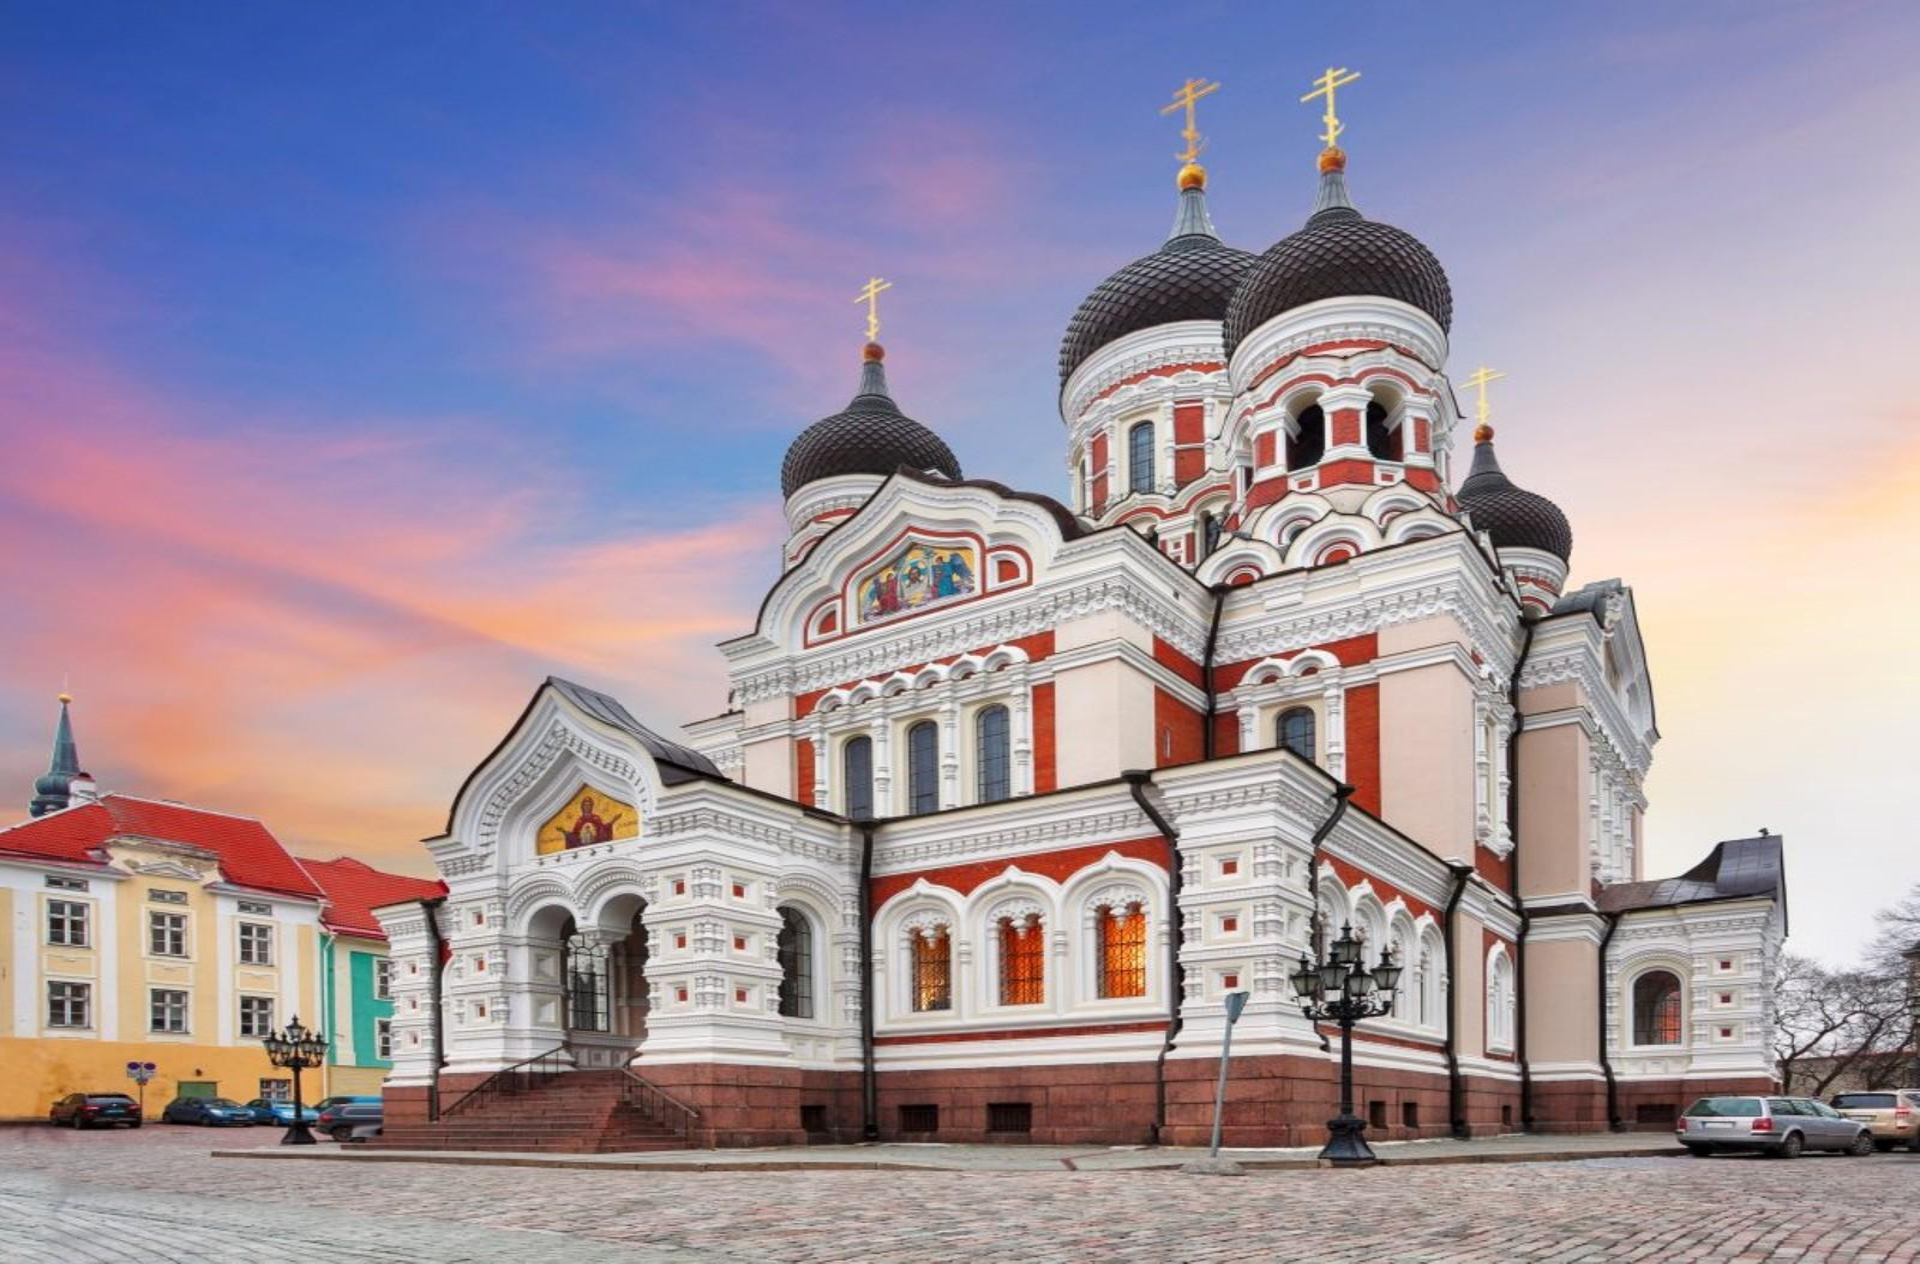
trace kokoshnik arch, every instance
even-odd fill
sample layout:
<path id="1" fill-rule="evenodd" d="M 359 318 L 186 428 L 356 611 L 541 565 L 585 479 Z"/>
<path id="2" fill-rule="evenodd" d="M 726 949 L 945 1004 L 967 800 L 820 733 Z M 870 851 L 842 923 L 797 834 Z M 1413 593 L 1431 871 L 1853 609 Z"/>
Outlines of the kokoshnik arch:
<path id="1" fill-rule="evenodd" d="M 786 566 L 748 632 L 723 644 L 734 708 L 664 739 L 607 695 L 552 678 L 460 792 L 431 852 L 449 891 L 443 902 L 381 911 L 399 969 L 388 1120 L 401 1126 L 527 1058 L 585 1077 L 631 1071 L 699 1112 L 688 1138 L 721 1146 L 863 1136 L 1204 1143 L 1226 994 L 1251 993 L 1235 1042 L 1237 1073 L 1259 1084 L 1229 1104 L 1224 1138 L 1233 1146 L 1316 1143 L 1335 1102 L 1336 1055 L 1294 1002 L 1286 976 L 1302 953 L 1352 924 L 1371 964 L 1388 947 L 1406 968 L 1397 1004 L 1356 1031 L 1357 1090 L 1377 1133 L 1399 1136 L 1666 1124 L 1691 1095 L 1771 1087 L 1768 985 L 1787 925 L 1779 838 L 1722 841 L 1681 878 L 1647 881 L 1641 844 L 1645 778 L 1659 733 L 1633 591 L 1616 578 L 1569 586 L 1573 532 L 1555 504 L 1512 483 L 1496 459 L 1483 369 L 1469 466 L 1456 482 L 1461 415 L 1448 369 L 1453 290 L 1437 257 L 1407 231 L 1364 217 L 1350 196 L 1330 77 L 1317 192 L 1305 223 L 1259 254 L 1225 244 L 1210 218 L 1190 108 L 1171 236 L 1097 285 L 1066 327 L 1059 391 L 1072 504 L 964 476 L 950 447 L 894 401 L 879 343 L 873 279 L 857 394 L 795 438 L 782 467 Z"/>

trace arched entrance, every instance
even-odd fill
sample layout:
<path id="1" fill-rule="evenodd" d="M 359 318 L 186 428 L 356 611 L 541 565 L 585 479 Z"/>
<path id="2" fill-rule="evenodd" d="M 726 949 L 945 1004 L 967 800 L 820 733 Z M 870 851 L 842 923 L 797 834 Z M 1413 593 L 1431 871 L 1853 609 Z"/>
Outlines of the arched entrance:
<path id="1" fill-rule="evenodd" d="M 645 1037 L 649 1000 L 646 967 L 648 952 L 644 924 L 644 901 L 633 897 L 608 906 L 597 925 L 581 926 L 570 917 L 561 928 L 561 973 L 565 1039 L 578 1068 L 624 1067 Z"/>

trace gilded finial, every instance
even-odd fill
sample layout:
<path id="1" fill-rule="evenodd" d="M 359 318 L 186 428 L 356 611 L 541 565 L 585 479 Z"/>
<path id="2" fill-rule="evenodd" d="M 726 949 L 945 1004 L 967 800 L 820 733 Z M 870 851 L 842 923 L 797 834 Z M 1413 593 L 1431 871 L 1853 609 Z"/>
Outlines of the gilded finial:
<path id="1" fill-rule="evenodd" d="M 1183 163 L 1177 178 L 1179 188 L 1183 191 L 1192 188 L 1205 188 L 1206 171 L 1196 160 L 1205 147 L 1205 142 L 1196 126 L 1196 104 L 1202 98 L 1218 90 L 1222 86 L 1218 81 L 1210 83 L 1202 78 L 1188 80 L 1174 95 L 1173 101 L 1161 110 L 1162 116 L 1185 109 L 1185 125 L 1181 133 L 1187 144 L 1185 150 L 1174 156 Z"/>
<path id="2" fill-rule="evenodd" d="M 63 705 L 70 704 L 73 700 L 72 695 L 63 691 L 57 697 L 58 701 Z"/>
<path id="3" fill-rule="evenodd" d="M 1486 442 L 1493 438 L 1493 430 L 1490 425 L 1491 411 L 1487 388 L 1490 383 L 1504 378 L 1506 374 L 1492 370 L 1485 366 L 1480 366 L 1467 378 L 1462 381 L 1461 386 L 1475 389 L 1477 393 L 1476 412 L 1477 427 L 1475 433 L 1475 442 Z"/>
<path id="4" fill-rule="evenodd" d="M 1327 130 L 1321 135 L 1325 148 L 1322 158 L 1322 171 L 1328 170 L 1329 156 L 1337 156 L 1334 160 L 1337 166 L 1344 166 L 1344 157 L 1337 145 L 1338 138 L 1346 129 L 1337 116 L 1335 100 L 1336 90 L 1358 80 L 1362 76 L 1345 68 L 1328 67 L 1322 76 L 1313 81 L 1316 88 L 1300 99 L 1303 104 L 1323 95 L 1327 104 L 1322 118 Z"/>
<path id="5" fill-rule="evenodd" d="M 877 301 L 880 293 L 892 287 L 892 283 L 877 277 L 871 277 L 861 292 L 854 297 L 853 302 L 865 302 L 867 306 L 866 329 L 867 343 L 871 346 L 876 344 L 880 327 L 877 311 Z"/>

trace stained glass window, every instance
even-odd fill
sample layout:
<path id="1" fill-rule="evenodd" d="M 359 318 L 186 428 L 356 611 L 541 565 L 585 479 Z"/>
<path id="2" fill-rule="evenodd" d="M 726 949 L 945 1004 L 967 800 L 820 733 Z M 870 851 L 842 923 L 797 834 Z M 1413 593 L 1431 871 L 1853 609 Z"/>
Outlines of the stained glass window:
<path id="1" fill-rule="evenodd" d="M 978 801 L 984 803 L 1005 800 L 1011 795 L 1009 713 L 1005 706 L 996 705 L 983 709 L 976 718 L 976 753 Z"/>
<path id="2" fill-rule="evenodd" d="M 808 1019 L 814 1017 L 813 992 L 813 936 L 811 924 L 803 914 L 790 907 L 781 907 L 782 927 L 777 938 L 777 954 L 782 973 L 779 997 L 779 1013 L 785 1017 Z"/>
<path id="3" fill-rule="evenodd" d="M 1653 971 L 1639 977 L 1635 982 L 1633 996 L 1634 1028 L 1634 1043 L 1638 1045 L 1676 1045 L 1681 1043 L 1682 1001 L 1679 982 L 1675 975 L 1666 971 Z"/>
<path id="4" fill-rule="evenodd" d="M 843 748 L 843 768 L 845 783 L 845 813 L 851 819 L 871 819 L 873 814 L 872 743 L 870 737 L 858 736 L 848 741 Z"/>
<path id="5" fill-rule="evenodd" d="M 907 733 L 909 765 L 909 812 L 916 815 L 938 810 L 938 727 L 933 721 L 923 721 L 912 726 Z"/>
<path id="6" fill-rule="evenodd" d="M 1042 920 L 1036 915 L 1001 918 L 999 929 L 1001 953 L 1000 970 L 1000 1003 L 1004 1005 L 1040 1004 L 1044 1001 L 1045 936 Z"/>
<path id="7" fill-rule="evenodd" d="M 1146 995 L 1146 918 L 1141 905 L 1137 902 L 1121 907 L 1103 906 L 1097 910 L 1096 924 L 1099 956 L 1098 995 L 1102 998 L 1140 997 Z"/>
<path id="8" fill-rule="evenodd" d="M 913 933 L 911 938 L 912 958 L 912 1007 L 915 1012 L 944 1011 L 952 1008 L 950 940 L 945 926 L 936 926 L 925 931 Z"/>

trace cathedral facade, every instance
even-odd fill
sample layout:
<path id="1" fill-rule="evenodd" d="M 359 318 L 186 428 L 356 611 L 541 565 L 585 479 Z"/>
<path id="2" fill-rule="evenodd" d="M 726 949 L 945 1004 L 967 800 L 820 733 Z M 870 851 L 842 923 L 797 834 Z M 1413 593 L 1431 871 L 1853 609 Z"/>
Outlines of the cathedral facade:
<path id="1" fill-rule="evenodd" d="M 742 634 L 724 644 L 731 709 L 665 738 L 608 695 L 552 678 L 456 796 L 445 833 L 427 841 L 448 895 L 378 910 L 397 966 L 388 1122 L 415 1139 L 479 1111 L 502 1073 L 615 1077 L 672 1106 L 684 1141 L 727 1146 L 866 1138 L 1204 1144 L 1228 995 L 1244 991 L 1224 1132 L 1227 1145 L 1318 1145 L 1337 1100 L 1338 1033 L 1303 1017 L 1288 976 L 1346 927 L 1405 968 L 1390 1012 L 1355 1031 L 1358 1106 L 1376 1138 L 1664 1126 L 1696 1094 L 1771 1087 L 1768 986 L 1787 924 L 1779 838 L 1722 841 L 1680 878 L 1644 874 L 1642 788 L 1659 732 L 1633 591 L 1617 579 L 1571 584 L 1572 532 L 1564 513 L 1502 472 L 1487 424 L 1466 435 L 1449 368 L 1452 291 L 1438 259 L 1409 232 L 1364 217 L 1348 193 L 1345 155 L 1328 144 L 1311 215 L 1262 254 L 1227 246 L 1211 223 L 1201 168 L 1183 168 L 1172 236 L 1095 288 L 1065 331 L 1059 394 L 1071 503 L 965 476 L 947 444 L 900 409 L 871 340 L 851 403 L 801 432 L 785 458 L 785 569 Z"/>

